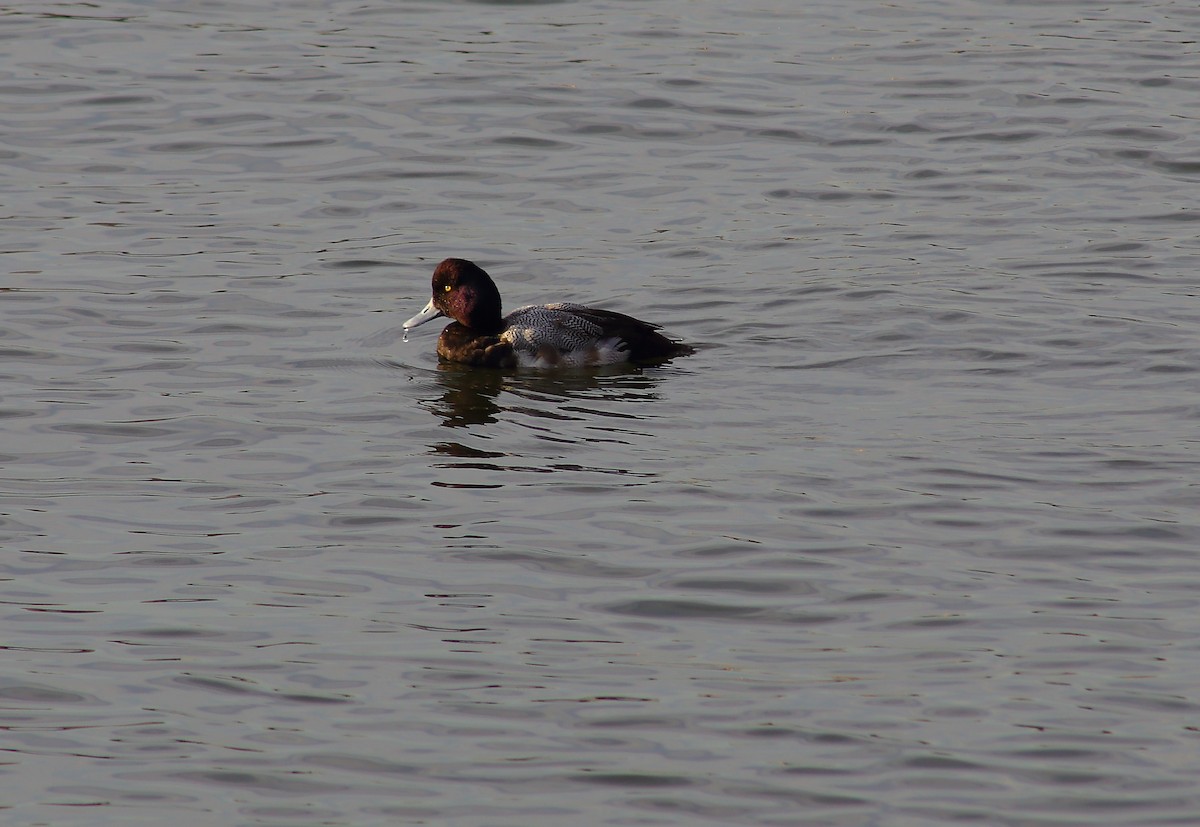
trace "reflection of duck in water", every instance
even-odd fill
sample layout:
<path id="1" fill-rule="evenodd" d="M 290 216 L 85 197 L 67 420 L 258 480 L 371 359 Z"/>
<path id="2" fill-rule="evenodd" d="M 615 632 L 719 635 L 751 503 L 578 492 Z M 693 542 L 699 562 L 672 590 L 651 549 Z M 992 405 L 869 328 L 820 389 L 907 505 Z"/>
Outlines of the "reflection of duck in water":
<path id="1" fill-rule="evenodd" d="M 694 352 L 693 348 L 671 340 L 656 331 L 659 327 L 617 312 L 566 303 L 522 307 L 502 318 L 500 294 L 489 274 L 468 260 L 448 258 L 436 267 L 432 280 L 432 298 L 422 311 L 402 325 L 407 330 L 443 315 L 455 319 L 441 333 L 436 349 L 441 359 L 480 367 L 531 368 L 589 367 L 627 362 L 641 363 L 661 361 Z"/>
<path id="2" fill-rule="evenodd" d="M 658 387 L 664 377 L 657 372 L 643 370 L 638 365 L 624 363 L 586 370 L 528 371 L 482 370 L 458 363 L 442 361 L 433 374 L 441 396 L 426 398 L 422 405 L 442 420 L 442 425 L 452 428 L 495 423 L 501 419 L 520 420 L 535 427 L 555 428 L 554 422 L 590 420 L 599 405 L 606 411 L 619 410 L 620 425 L 596 424 L 597 429 L 609 432 L 607 439 L 624 442 L 618 434 L 640 416 L 641 404 L 659 400 Z M 556 438 L 571 441 L 562 433 Z"/>

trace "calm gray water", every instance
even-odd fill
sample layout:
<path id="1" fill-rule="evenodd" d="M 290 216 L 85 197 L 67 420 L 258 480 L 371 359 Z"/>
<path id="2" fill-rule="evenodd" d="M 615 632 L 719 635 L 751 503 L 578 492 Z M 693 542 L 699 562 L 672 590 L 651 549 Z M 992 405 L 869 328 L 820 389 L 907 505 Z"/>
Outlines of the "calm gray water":
<path id="1" fill-rule="evenodd" d="M 1200 823 L 1200 424 L 1200 239 L 1200 9 L 1187 2 L 561 2 L 71 1 L 0 9 L 2 330 L 0 818 L 7 825 L 421 825 L 555 827 L 562 825 L 1172 825 Z M 401 339 L 400 323 L 426 303 L 433 264 L 451 254 L 476 260 L 495 275 L 509 305 L 570 299 L 639 314 L 699 348 L 697 355 L 655 368 L 537 376 L 439 367 L 434 324 Z"/>

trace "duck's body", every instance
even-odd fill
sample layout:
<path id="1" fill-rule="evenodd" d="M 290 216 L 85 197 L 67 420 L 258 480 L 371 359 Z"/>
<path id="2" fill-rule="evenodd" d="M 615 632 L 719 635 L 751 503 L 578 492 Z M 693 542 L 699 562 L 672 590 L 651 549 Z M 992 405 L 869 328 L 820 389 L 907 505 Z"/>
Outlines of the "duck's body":
<path id="1" fill-rule="evenodd" d="M 657 332 L 659 327 L 617 312 L 568 303 L 525 306 L 502 318 L 499 292 L 489 275 L 470 261 L 451 258 L 440 263 L 433 273 L 431 300 L 421 312 L 403 324 L 407 330 L 443 315 L 455 320 L 442 331 L 436 351 L 443 360 L 483 367 L 565 368 L 598 366 L 626 362 L 654 362 L 694 352 L 691 347 L 671 340 Z"/>

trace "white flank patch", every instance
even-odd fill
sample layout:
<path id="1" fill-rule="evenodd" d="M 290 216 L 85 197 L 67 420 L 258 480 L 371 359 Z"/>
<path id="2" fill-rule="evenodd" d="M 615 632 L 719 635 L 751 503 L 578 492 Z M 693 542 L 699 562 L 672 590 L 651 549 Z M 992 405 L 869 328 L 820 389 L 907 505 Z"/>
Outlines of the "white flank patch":
<path id="1" fill-rule="evenodd" d="M 544 345 L 539 348 L 531 348 L 520 342 L 514 343 L 514 350 L 520 367 L 537 369 L 576 368 L 596 367 L 624 362 L 628 359 L 628 350 L 623 348 L 623 341 L 615 336 L 598 341 L 594 346 L 587 346 L 564 351 Z"/>

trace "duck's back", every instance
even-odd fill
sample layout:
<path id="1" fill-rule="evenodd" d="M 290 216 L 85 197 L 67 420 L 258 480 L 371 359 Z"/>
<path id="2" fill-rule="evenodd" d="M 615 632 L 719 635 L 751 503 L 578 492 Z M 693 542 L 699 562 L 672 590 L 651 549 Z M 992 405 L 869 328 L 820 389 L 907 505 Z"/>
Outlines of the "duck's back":
<path id="1" fill-rule="evenodd" d="M 529 367 L 581 367 L 612 364 L 629 361 L 652 361 L 691 352 L 691 348 L 672 341 L 657 332 L 658 327 L 621 313 L 570 303 L 521 307 L 504 318 L 505 327 L 499 338 L 511 344 L 519 365 Z"/>

